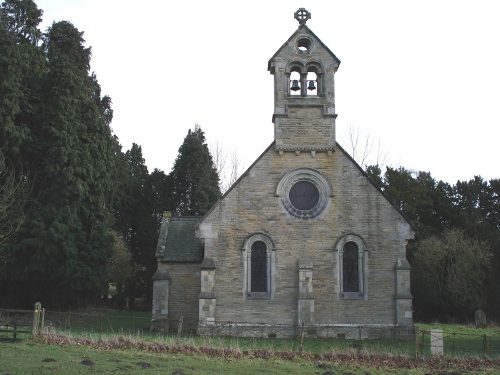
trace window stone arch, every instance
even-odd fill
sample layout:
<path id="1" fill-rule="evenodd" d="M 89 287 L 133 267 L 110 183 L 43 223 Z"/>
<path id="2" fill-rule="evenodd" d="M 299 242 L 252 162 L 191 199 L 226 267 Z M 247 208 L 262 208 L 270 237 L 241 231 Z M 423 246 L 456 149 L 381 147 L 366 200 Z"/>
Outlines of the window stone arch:
<path id="1" fill-rule="evenodd" d="M 337 268 L 336 272 L 337 276 L 338 290 L 338 299 L 367 299 L 368 293 L 367 279 L 368 269 L 368 251 L 365 242 L 358 236 L 350 234 L 341 238 L 337 243 L 335 248 L 337 264 Z"/>
<path id="2" fill-rule="evenodd" d="M 307 79 L 308 89 L 314 94 L 319 96 L 323 96 L 325 92 L 324 85 L 324 70 L 322 66 L 319 62 L 313 61 L 309 61 L 311 62 L 306 63 L 304 68 L 307 73 Z M 311 84 L 312 77 L 311 74 L 315 75 L 315 82 L 316 90 L 310 90 L 309 88 Z"/>
<path id="3" fill-rule="evenodd" d="M 245 239 L 242 249 L 243 275 L 243 300 L 274 299 L 276 266 L 275 264 L 276 258 L 276 249 L 272 240 L 267 234 L 261 233 L 253 233 Z"/>
<path id="4" fill-rule="evenodd" d="M 290 63 L 287 67 L 285 71 L 285 77 L 286 77 L 285 81 L 287 84 L 287 96 L 296 95 L 302 95 L 305 89 L 305 85 L 304 74 L 307 74 L 305 67 L 303 63 L 298 61 L 295 61 Z"/>

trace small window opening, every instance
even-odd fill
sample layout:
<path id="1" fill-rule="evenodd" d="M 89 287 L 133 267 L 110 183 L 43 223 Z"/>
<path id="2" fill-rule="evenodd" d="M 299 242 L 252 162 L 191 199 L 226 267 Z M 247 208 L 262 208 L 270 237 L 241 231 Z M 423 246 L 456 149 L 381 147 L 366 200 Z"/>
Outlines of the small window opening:
<path id="1" fill-rule="evenodd" d="M 299 51 L 300 52 L 305 52 L 303 53 L 309 52 L 312 43 L 311 42 L 308 38 L 302 38 L 298 40 L 297 44 L 297 48 Z"/>
<path id="2" fill-rule="evenodd" d="M 301 95 L 301 78 L 299 73 L 297 72 L 291 72 L 290 79 L 290 95 Z"/>
<path id="3" fill-rule="evenodd" d="M 318 83 L 317 74 L 314 72 L 308 72 L 307 77 L 307 94 L 310 95 L 318 95 Z"/>

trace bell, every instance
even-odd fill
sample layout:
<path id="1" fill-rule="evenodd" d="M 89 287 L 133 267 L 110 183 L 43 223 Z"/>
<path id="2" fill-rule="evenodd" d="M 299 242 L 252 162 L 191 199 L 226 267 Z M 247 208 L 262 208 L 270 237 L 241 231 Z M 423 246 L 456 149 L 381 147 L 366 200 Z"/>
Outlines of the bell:
<path id="1" fill-rule="evenodd" d="M 311 91 L 316 89 L 315 85 L 315 81 L 314 80 L 310 80 L 308 86 L 308 90 L 312 90 Z"/>
<path id="2" fill-rule="evenodd" d="M 292 80 L 292 83 L 291 90 L 296 91 L 300 90 L 299 81 L 297 80 Z"/>

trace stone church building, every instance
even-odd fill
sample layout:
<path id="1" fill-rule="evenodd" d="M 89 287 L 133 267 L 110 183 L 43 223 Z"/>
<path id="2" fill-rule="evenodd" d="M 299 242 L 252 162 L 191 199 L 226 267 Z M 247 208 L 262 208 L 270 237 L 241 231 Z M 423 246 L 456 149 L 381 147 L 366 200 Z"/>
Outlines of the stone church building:
<path id="1" fill-rule="evenodd" d="M 274 141 L 210 210 L 204 217 L 172 217 L 164 215 L 157 248 L 158 269 L 154 276 L 152 329 L 176 331 L 182 317 L 182 329 L 202 334 L 257 333 L 270 337 L 291 336 L 296 328 L 304 324 L 309 335 L 331 335 L 327 328 L 348 331 L 349 327 L 381 328 L 408 330 L 412 328 L 412 297 L 410 291 L 410 267 L 406 257 L 406 243 L 414 237 L 413 227 L 372 182 L 360 167 L 336 141 L 335 76 L 341 60 L 305 25 L 311 14 L 301 7 L 295 14 L 300 26 L 269 60 L 268 70 L 274 77 Z"/>

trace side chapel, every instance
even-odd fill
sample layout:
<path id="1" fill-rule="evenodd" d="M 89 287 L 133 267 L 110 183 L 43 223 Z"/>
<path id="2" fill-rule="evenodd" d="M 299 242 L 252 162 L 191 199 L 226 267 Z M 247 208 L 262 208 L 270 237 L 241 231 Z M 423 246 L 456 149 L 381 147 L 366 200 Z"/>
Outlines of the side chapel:
<path id="1" fill-rule="evenodd" d="M 301 7 L 295 14 L 300 26 L 269 60 L 268 70 L 274 77 L 274 141 L 210 210 L 204 217 L 171 217 L 167 212 L 163 218 L 157 249 L 158 269 L 154 276 L 152 330 L 177 330 L 179 319 L 183 319 L 183 329 L 201 334 L 258 333 L 272 337 L 291 336 L 295 327 L 305 324 L 310 335 L 332 334 L 320 327 L 335 327 L 348 331 L 349 327 L 381 328 L 412 330 L 412 297 L 410 291 L 410 267 L 406 257 L 406 243 L 415 236 L 413 227 L 372 182 L 361 168 L 336 142 L 334 78 L 341 60 L 305 25 L 311 14 Z"/>

